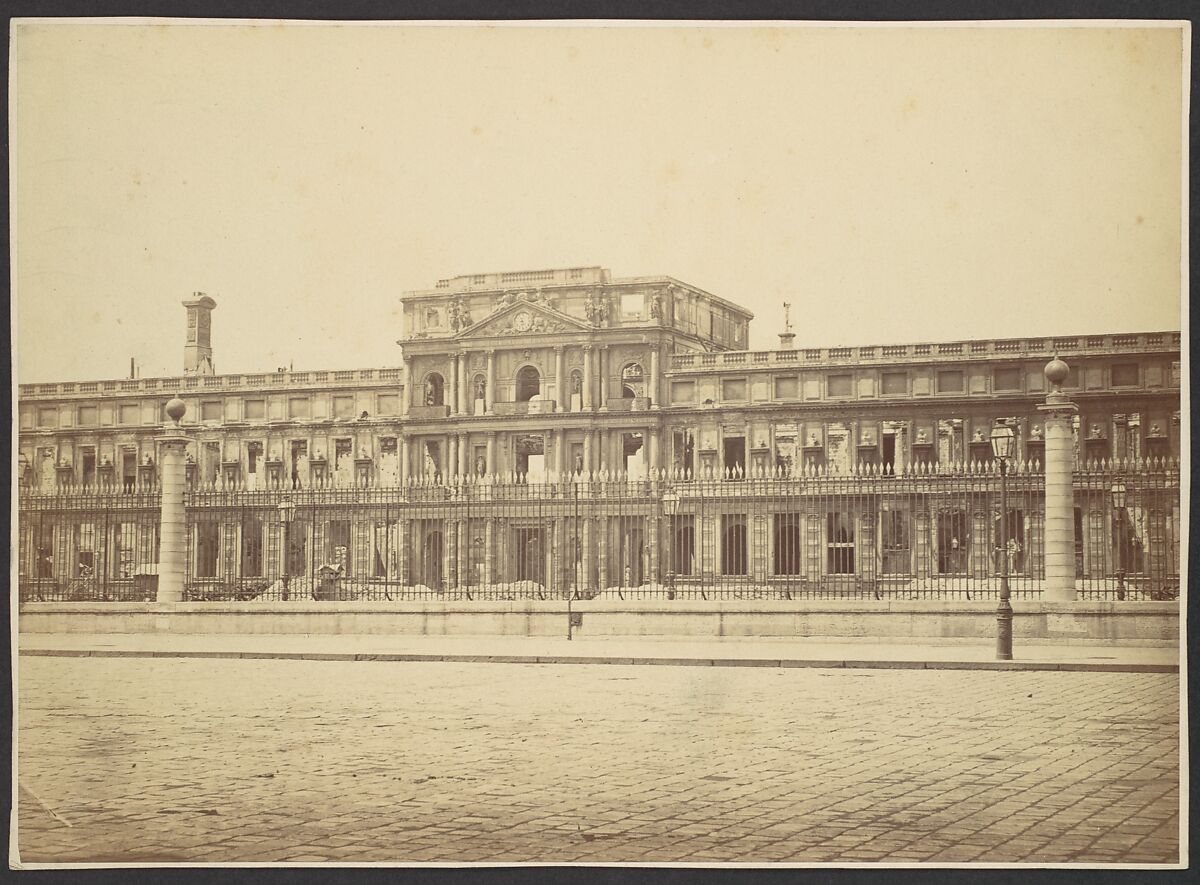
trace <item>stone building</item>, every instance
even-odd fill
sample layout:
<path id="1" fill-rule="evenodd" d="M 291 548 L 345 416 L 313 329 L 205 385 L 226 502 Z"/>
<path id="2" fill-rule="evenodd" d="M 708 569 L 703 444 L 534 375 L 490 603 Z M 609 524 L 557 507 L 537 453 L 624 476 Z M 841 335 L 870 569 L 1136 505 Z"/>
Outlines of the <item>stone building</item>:
<path id="1" fill-rule="evenodd" d="M 530 482 L 600 472 L 637 480 L 653 470 L 735 482 L 748 474 L 849 473 L 865 464 L 880 475 L 901 474 L 917 465 L 952 465 L 990 460 L 990 427 L 1003 418 L 1016 426 L 1020 459 L 1043 459 L 1044 365 L 1057 354 L 1071 365 L 1064 389 L 1078 408 L 1074 431 L 1078 461 L 1170 456 L 1180 453 L 1180 333 L 1157 332 L 796 349 L 786 327 L 777 350 L 747 350 L 749 310 L 671 277 L 616 278 L 600 266 L 549 270 L 457 276 L 403 296 L 403 331 L 396 367 L 219 374 L 213 369 L 212 314 L 217 302 L 200 292 L 188 299 L 184 373 L 176 377 L 24 384 L 19 389 L 19 480 L 25 496 L 81 486 L 134 490 L 155 476 L 165 403 L 176 394 L 186 402 L 187 475 L 194 488 L 405 487 L 465 475 Z M 822 518 L 795 535 L 831 558 L 819 568 L 837 572 L 836 526 Z M 712 562 L 768 562 L 767 554 L 730 552 L 722 540 Z M 746 513 L 722 515 L 746 548 Z M 869 538 L 884 538 L 888 531 L 873 510 Z M 951 526 L 929 543 L 949 545 L 958 531 Z M 643 578 L 649 559 L 636 555 L 633 579 Z M 438 580 L 454 568 L 439 551 Z M 777 519 L 761 537 L 780 538 Z M 420 551 L 423 539 L 400 544 Z M 206 549 L 198 535 L 192 549 Z"/>

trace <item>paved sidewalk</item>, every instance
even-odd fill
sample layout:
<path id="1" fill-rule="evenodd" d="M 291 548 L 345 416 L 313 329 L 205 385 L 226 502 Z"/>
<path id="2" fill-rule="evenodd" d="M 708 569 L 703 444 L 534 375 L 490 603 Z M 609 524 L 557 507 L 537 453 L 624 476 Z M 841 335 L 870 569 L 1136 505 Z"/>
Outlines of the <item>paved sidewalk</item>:
<path id="1" fill-rule="evenodd" d="M 1176 864 L 1180 853 L 1180 680 L 1178 674 L 671 666 L 568 666 L 51 656 L 21 658 L 19 673 L 17 863 L 468 862 L 1017 863 Z"/>
<path id="2" fill-rule="evenodd" d="M 993 642 L 980 640 L 933 643 L 881 643 L 868 640 L 835 642 L 817 639 L 763 638 L 696 641 L 660 637 L 597 639 L 552 637 L 345 635 L 164 634 L 20 634 L 20 653 L 29 656 L 267 658 L 313 660 L 437 661 L 467 663 L 609 664 L 904 669 L 1040 670 L 1145 673 L 1178 673 L 1180 651 L 1175 648 L 1014 643 L 1014 661 L 996 661 Z"/>

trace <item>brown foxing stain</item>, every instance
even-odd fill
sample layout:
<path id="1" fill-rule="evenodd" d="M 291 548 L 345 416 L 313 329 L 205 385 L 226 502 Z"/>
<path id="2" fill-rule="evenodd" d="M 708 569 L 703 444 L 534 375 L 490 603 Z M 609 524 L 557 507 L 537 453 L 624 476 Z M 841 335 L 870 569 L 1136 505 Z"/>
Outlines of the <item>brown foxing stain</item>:
<path id="1" fill-rule="evenodd" d="M 1137 224 L 1141 224 L 1145 221 L 1144 216 L 1140 215 L 1137 215 L 1135 220 Z"/>

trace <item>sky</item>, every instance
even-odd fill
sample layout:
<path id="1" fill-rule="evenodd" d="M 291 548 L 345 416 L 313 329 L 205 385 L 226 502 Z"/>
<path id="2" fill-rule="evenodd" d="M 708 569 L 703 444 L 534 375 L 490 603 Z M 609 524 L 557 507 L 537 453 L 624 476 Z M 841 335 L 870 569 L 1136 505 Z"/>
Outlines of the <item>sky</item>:
<path id="1" fill-rule="evenodd" d="M 1180 329 L 1184 33 L 1180 28 L 924 28 L 406 27 L 93 20 L 13 23 L 11 58 L 13 284 L 18 382 L 127 378 L 131 356 L 145 378 L 182 372 L 186 298 L 200 290 L 214 298 L 214 364 L 221 373 L 398 366 L 401 293 L 461 274 L 601 264 L 617 276 L 670 275 L 750 308 L 752 349 L 776 347 L 786 300 L 800 347 Z"/>

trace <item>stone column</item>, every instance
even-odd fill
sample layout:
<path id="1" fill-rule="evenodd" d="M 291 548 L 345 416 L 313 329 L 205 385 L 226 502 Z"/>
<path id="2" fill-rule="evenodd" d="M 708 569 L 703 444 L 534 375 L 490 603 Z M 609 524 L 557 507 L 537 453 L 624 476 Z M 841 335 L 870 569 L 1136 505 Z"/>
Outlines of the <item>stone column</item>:
<path id="1" fill-rule="evenodd" d="M 563 474 L 565 462 L 565 458 L 564 451 L 566 447 L 566 430 L 560 429 L 554 432 L 554 445 L 555 449 L 554 460 L 554 468 L 560 480 Z"/>
<path id="2" fill-rule="evenodd" d="M 581 515 L 576 531 L 580 541 L 580 559 L 574 578 L 576 586 L 580 591 L 590 589 L 593 564 L 593 527 L 591 518 Z"/>
<path id="3" fill-rule="evenodd" d="M 597 556 L 597 588 L 602 591 L 609 586 L 608 577 L 608 557 L 610 549 L 609 526 L 609 519 L 605 516 L 599 516 L 597 520 L 596 530 L 599 535 L 597 544 L 595 544 Z"/>
<path id="4" fill-rule="evenodd" d="M 642 584 L 662 584 L 662 575 L 660 569 L 660 557 L 662 522 L 659 517 L 657 509 L 646 519 L 646 529 L 648 553 L 648 574 L 643 575 Z"/>
<path id="5" fill-rule="evenodd" d="M 470 456 L 469 435 L 465 433 L 459 435 L 458 450 L 458 474 L 464 476 L 470 472 L 469 467 Z"/>
<path id="6" fill-rule="evenodd" d="M 399 461 L 398 468 L 399 482 L 401 486 L 407 485 L 409 474 L 409 454 L 408 435 L 404 433 L 399 435 L 398 445 L 399 447 L 398 457 Z"/>
<path id="7" fill-rule="evenodd" d="M 396 556 L 397 570 L 395 578 L 403 584 L 411 583 L 408 574 L 408 554 L 410 527 L 410 520 L 401 518 L 398 522 L 398 535 Z"/>
<path id="8" fill-rule="evenodd" d="M 457 562 L 456 569 L 457 585 L 462 586 L 469 583 L 468 574 L 469 557 L 468 553 L 470 540 L 468 527 L 465 519 L 457 519 L 456 524 L 456 556 Z"/>
<path id="9" fill-rule="evenodd" d="M 555 357 L 555 411 L 560 412 L 567 411 L 568 406 L 565 379 L 564 348 L 560 345 L 554 347 Z"/>
<path id="10" fill-rule="evenodd" d="M 607 412 L 607 395 L 608 347 L 605 345 L 600 345 L 597 356 L 598 360 L 597 380 L 599 403 L 599 411 Z"/>
<path id="11" fill-rule="evenodd" d="M 584 358 L 582 400 L 582 407 L 584 411 L 591 411 L 593 407 L 594 380 L 593 365 L 595 350 L 592 345 L 583 345 L 583 352 Z"/>
<path id="12" fill-rule="evenodd" d="M 444 469 L 447 476 L 456 474 L 458 466 L 458 434 L 448 434 L 447 456 Z"/>
<path id="13" fill-rule="evenodd" d="M 593 463 L 593 455 L 595 430 L 589 429 L 585 431 L 583 446 L 583 453 L 584 471 L 589 473 L 594 470 Z"/>
<path id="14" fill-rule="evenodd" d="M 457 354 L 449 354 L 450 370 L 446 379 L 446 386 L 443 399 L 444 403 L 448 406 L 449 414 L 453 415 L 457 414 L 457 390 L 458 360 Z"/>
<path id="15" fill-rule="evenodd" d="M 1044 405 L 1037 406 L 1044 416 L 1045 462 L 1045 503 L 1044 552 L 1045 572 L 1043 599 L 1047 601 L 1074 601 L 1076 597 L 1075 587 L 1073 461 L 1072 421 L 1078 410 L 1062 391 L 1061 386 L 1069 374 L 1069 366 L 1057 357 L 1045 366 L 1044 373 L 1051 388 Z"/>
<path id="16" fill-rule="evenodd" d="M 402 357 L 403 369 L 404 394 L 401 398 L 401 416 L 407 416 L 409 413 L 409 407 L 413 392 L 412 361 L 411 357 L 406 356 Z"/>
<path id="17" fill-rule="evenodd" d="M 647 466 L 648 470 L 656 470 L 659 465 L 659 443 L 658 430 L 655 428 L 648 428 L 645 432 L 645 437 L 647 448 Z"/>
<path id="18" fill-rule="evenodd" d="M 650 383 L 649 394 L 651 401 L 651 409 L 660 409 L 660 351 L 657 344 L 651 348 L 650 355 Z"/>
<path id="19" fill-rule="evenodd" d="M 495 398 L 495 351 L 490 349 L 487 353 L 486 386 L 485 395 L 485 414 L 493 414 Z"/>
<path id="20" fill-rule="evenodd" d="M 484 585 L 490 585 L 496 582 L 495 569 L 495 519 L 489 517 L 484 520 L 484 537 L 485 545 L 482 581 Z"/>
<path id="21" fill-rule="evenodd" d="M 458 360 L 459 366 L 458 395 L 458 415 L 466 415 L 469 413 L 468 406 L 468 399 L 470 387 L 468 358 L 466 353 L 461 353 Z"/>
<path id="22" fill-rule="evenodd" d="M 496 456 L 496 431 L 489 431 L 486 444 L 487 448 L 486 459 L 487 465 L 486 467 L 489 477 L 493 477 L 497 471 Z"/>
<path id="23" fill-rule="evenodd" d="M 173 422 L 157 440 L 160 444 L 160 485 L 161 489 L 160 548 L 156 601 L 161 602 L 181 602 L 184 596 L 186 544 L 186 519 L 184 500 L 186 486 L 185 453 L 188 438 L 179 424 L 186 411 L 186 404 L 176 396 L 167 403 L 166 412 Z"/>

